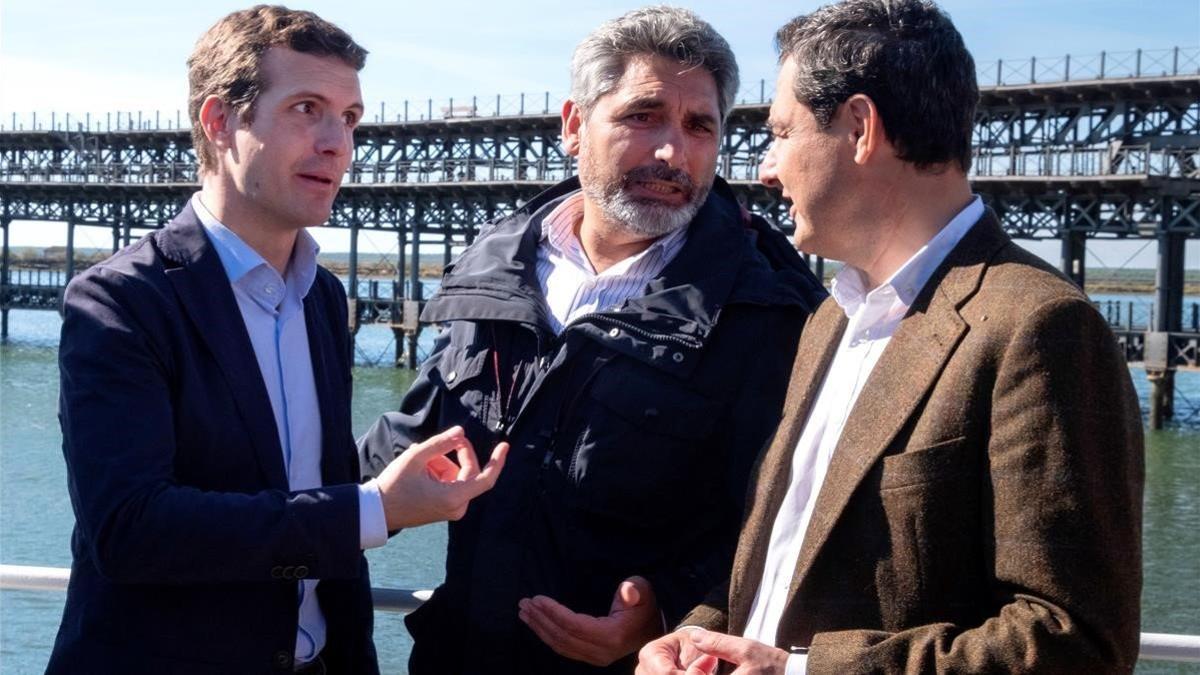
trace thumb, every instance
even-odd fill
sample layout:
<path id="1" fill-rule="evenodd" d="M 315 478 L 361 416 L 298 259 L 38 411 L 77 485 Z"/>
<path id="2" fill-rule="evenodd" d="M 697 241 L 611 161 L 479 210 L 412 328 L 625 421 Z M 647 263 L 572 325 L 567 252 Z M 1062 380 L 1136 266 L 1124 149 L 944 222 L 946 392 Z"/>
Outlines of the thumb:
<path id="1" fill-rule="evenodd" d="M 622 602 L 625 607 L 632 607 L 641 603 L 641 594 L 636 584 L 626 579 L 619 585 L 618 594 Z"/>

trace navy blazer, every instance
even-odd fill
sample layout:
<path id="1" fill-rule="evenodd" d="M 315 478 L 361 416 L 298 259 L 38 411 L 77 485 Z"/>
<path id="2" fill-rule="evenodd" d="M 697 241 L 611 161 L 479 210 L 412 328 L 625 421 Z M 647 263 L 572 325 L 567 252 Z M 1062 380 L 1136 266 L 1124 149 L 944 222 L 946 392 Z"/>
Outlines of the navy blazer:
<path id="1" fill-rule="evenodd" d="M 61 374 L 60 413 L 70 495 L 77 521 L 72 538 L 73 565 L 64 614 L 47 672 L 53 673 L 252 673 L 291 672 L 297 625 L 299 578 L 322 579 L 317 592 L 329 627 L 323 657 L 333 673 L 377 673 L 368 571 L 359 538 L 356 454 L 350 424 L 350 350 L 344 289 L 334 276 L 322 268 L 303 303 L 322 423 L 322 488 L 290 493 L 271 406 L 246 329 L 221 262 L 189 205 L 173 222 L 76 277 L 66 289 L 59 358 Z"/>

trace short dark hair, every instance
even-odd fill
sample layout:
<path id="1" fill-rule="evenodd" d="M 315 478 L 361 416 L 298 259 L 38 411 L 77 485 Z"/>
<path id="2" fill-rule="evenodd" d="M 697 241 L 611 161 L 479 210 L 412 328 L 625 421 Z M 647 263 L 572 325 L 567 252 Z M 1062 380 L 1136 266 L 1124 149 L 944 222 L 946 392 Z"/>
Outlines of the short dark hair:
<path id="1" fill-rule="evenodd" d="M 268 86 L 262 68 L 263 56 L 273 46 L 285 47 L 301 53 L 335 57 L 359 71 L 364 66 L 367 51 L 355 42 L 346 32 L 312 12 L 289 9 L 281 6 L 258 5 L 226 15 L 201 36 L 188 59 L 189 97 L 188 110 L 192 128 L 192 140 L 201 170 L 214 168 L 215 156 L 199 122 L 200 108 L 207 97 L 215 95 L 230 104 L 242 120 L 252 120 L 256 99 Z"/>
<path id="2" fill-rule="evenodd" d="M 887 137 L 895 147 L 899 158 L 925 171 L 955 160 L 965 173 L 973 160 L 971 141 L 975 110 L 979 97 L 973 59 L 948 16 L 929 0 L 844 0 L 791 20 L 775 35 L 781 63 L 793 57 L 798 71 L 792 87 L 797 100 L 810 108 L 821 125 L 827 127 L 838 107 L 854 94 L 864 94 L 872 100 L 880 112 Z"/>

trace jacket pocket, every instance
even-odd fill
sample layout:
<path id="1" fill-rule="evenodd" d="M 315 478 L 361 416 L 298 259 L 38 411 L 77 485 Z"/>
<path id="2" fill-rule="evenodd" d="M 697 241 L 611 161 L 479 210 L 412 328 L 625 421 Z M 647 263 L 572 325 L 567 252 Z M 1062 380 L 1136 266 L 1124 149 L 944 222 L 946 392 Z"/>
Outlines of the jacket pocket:
<path id="1" fill-rule="evenodd" d="M 662 376 L 632 368 L 616 368 L 595 378 L 577 418 L 580 428 L 567 469 L 570 480 L 577 486 L 582 507 L 592 512 L 614 518 L 632 527 L 649 526 L 675 516 L 673 510 L 681 508 L 688 489 L 704 489 L 698 477 L 712 473 L 714 463 L 724 466 L 724 449 L 712 441 L 721 413 L 721 405 Z"/>
<path id="2" fill-rule="evenodd" d="M 918 485 L 953 477 L 962 474 L 966 466 L 966 436 L 961 436 L 927 446 L 907 450 L 902 453 L 883 457 L 882 462 L 882 473 L 879 487 L 881 491 Z"/>

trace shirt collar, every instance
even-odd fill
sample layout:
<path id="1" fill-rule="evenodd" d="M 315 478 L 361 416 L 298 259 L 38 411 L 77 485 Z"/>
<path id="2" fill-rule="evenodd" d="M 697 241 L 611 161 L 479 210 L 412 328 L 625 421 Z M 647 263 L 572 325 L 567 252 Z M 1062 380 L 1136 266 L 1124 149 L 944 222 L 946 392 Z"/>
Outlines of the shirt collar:
<path id="1" fill-rule="evenodd" d="M 235 284 L 252 271 L 261 267 L 273 270 L 264 258 L 234 232 L 220 222 L 205 206 L 198 191 L 192 196 L 191 205 L 215 249 L 230 282 Z M 297 236 L 287 270 L 287 285 L 296 289 L 300 298 L 305 298 L 315 279 L 319 246 L 307 230 L 301 230 Z"/>
<path id="2" fill-rule="evenodd" d="M 581 189 L 568 195 L 541 220 L 541 241 L 562 255 L 572 260 L 577 266 L 595 275 L 594 268 L 587 259 L 574 229 L 583 217 L 584 209 L 584 196 Z M 686 237 L 688 227 L 684 226 L 655 240 L 647 249 L 636 255 L 624 260 L 605 271 L 605 275 L 618 275 L 624 273 L 635 261 L 659 254 Z"/>
<path id="3" fill-rule="evenodd" d="M 867 291 L 865 274 L 857 268 L 847 265 L 837 273 L 831 283 L 831 295 L 848 316 L 852 316 L 866 302 L 877 296 L 890 296 L 898 300 L 906 311 L 932 275 L 962 238 L 982 216 L 984 211 L 982 199 L 977 196 L 929 241 L 877 288 Z"/>

